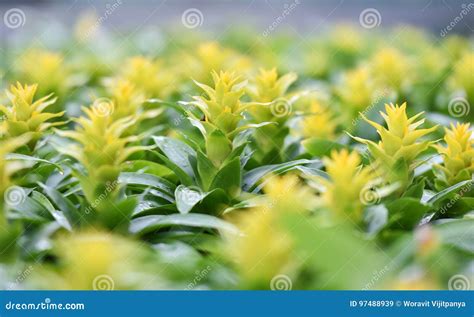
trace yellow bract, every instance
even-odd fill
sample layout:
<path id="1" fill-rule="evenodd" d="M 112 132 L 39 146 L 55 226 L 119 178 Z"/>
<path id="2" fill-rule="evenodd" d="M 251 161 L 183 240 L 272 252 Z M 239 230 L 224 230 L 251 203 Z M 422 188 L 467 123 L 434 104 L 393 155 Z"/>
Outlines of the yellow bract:
<path id="1" fill-rule="evenodd" d="M 31 49 L 19 58 L 19 71 L 22 80 L 28 83 L 38 83 L 38 90 L 37 92 L 40 97 L 53 93 L 61 99 L 66 94 L 69 87 L 69 79 L 71 72 L 69 67 L 64 62 L 64 58 L 61 54 L 41 49 Z"/>
<path id="2" fill-rule="evenodd" d="M 45 96 L 35 101 L 34 97 L 37 91 L 37 85 L 22 85 L 18 82 L 15 87 L 13 84 L 6 93 L 10 101 L 10 106 L 0 105 L 0 111 L 4 114 L 5 118 L 0 126 L 0 131 L 11 137 L 19 136 L 23 134 L 30 134 L 33 143 L 38 140 L 45 131 L 51 127 L 63 124 L 63 122 L 47 122 L 51 119 L 63 116 L 64 112 L 56 113 L 49 113 L 44 111 L 57 100 L 50 95 Z"/>
<path id="3" fill-rule="evenodd" d="M 243 118 L 242 113 L 245 108 L 240 99 L 244 95 L 247 82 L 233 72 L 226 72 L 222 71 L 219 73 L 213 71 L 212 75 L 214 83 L 214 88 L 201 83 L 195 82 L 205 92 L 206 96 L 197 96 L 193 97 L 194 100 L 191 104 L 199 108 L 204 113 L 206 122 L 210 123 L 226 133 L 236 130 L 238 122 Z"/>
<path id="4" fill-rule="evenodd" d="M 343 108 L 349 107 L 353 115 L 365 109 L 371 105 L 375 87 L 369 69 L 366 67 L 359 67 L 349 71 L 344 76 L 341 87 L 337 91 L 337 92 L 341 99 Z"/>
<path id="5" fill-rule="evenodd" d="M 113 100 L 114 107 L 112 116 L 114 120 L 115 120 L 133 115 L 139 114 L 141 109 L 140 108 L 141 104 L 145 101 L 144 94 L 137 90 L 134 84 L 127 80 L 120 80 L 110 87 L 109 86 L 110 93 Z"/>
<path id="6" fill-rule="evenodd" d="M 443 156 L 444 162 L 442 165 L 438 165 L 434 166 L 439 170 L 437 183 L 441 188 L 456 184 L 461 181 L 472 179 L 472 175 L 474 171 L 474 140 L 472 137 L 473 132 L 469 130 L 470 124 L 457 124 L 455 125 L 451 124 L 451 129 L 445 128 L 445 133 L 444 140 L 446 143 L 446 147 L 441 145 L 435 145 L 435 147 L 439 153 Z"/>
<path id="7" fill-rule="evenodd" d="M 398 50 L 391 48 L 384 48 L 377 52 L 373 57 L 371 67 L 372 75 L 377 84 L 382 87 L 389 87 L 397 91 L 401 90 L 406 82 L 410 72 L 410 67 L 408 59 Z"/>
<path id="8" fill-rule="evenodd" d="M 428 135 L 435 130 L 437 126 L 425 129 L 417 129 L 424 123 L 424 119 L 416 120 L 424 113 L 419 113 L 409 119 L 406 113 L 406 102 L 400 106 L 391 104 L 385 104 L 385 109 L 386 113 L 380 112 L 387 125 L 387 128 L 375 122 L 368 119 L 362 114 L 363 118 L 376 129 L 381 139 L 378 143 L 357 137 L 355 137 L 356 140 L 367 145 L 371 155 L 381 167 L 388 182 L 400 182 L 402 187 L 409 184 L 411 178 L 411 174 L 417 163 L 415 160 L 434 142 L 428 140 L 420 141 L 421 138 Z"/>
<path id="9" fill-rule="evenodd" d="M 163 99 L 169 96 L 174 90 L 174 80 L 172 72 L 170 70 L 166 69 L 162 61 L 158 60 L 152 60 L 148 58 L 140 56 L 130 58 L 126 61 L 123 69 L 118 77 L 118 80 L 126 80 L 135 86 L 136 89 L 144 94 L 146 98 L 161 98 Z"/>
<path id="10" fill-rule="evenodd" d="M 292 259 L 291 252 L 292 242 L 289 235 L 281 226 L 281 217 L 287 213 L 298 212 L 302 213 L 312 208 L 315 199 L 309 188 L 301 184 L 296 175 L 288 175 L 281 177 L 277 176 L 270 179 L 263 190 L 269 200 L 260 207 L 256 207 L 249 211 L 245 211 L 238 224 L 243 234 L 234 237 L 230 240 L 229 251 L 236 260 L 238 267 L 247 283 L 267 287 L 272 277 L 289 267 Z"/>
<path id="11" fill-rule="evenodd" d="M 143 264 L 140 260 L 144 253 L 142 249 L 132 241 L 126 239 L 112 234 L 94 231 L 86 231 L 62 237 L 56 241 L 56 245 L 53 251 L 57 258 L 60 264 L 60 268 L 54 275 L 38 276 L 36 278 L 47 278 L 49 284 L 53 289 L 100 290 L 127 289 L 133 288 L 133 283 L 136 283 L 136 277 L 133 281 L 127 280 L 128 274 L 135 274 L 141 267 L 141 272 L 145 271 Z M 45 271 L 39 268 L 38 275 Z"/>
<path id="12" fill-rule="evenodd" d="M 470 102 L 474 102 L 474 82 L 473 78 L 474 70 L 474 53 L 470 52 L 463 55 L 461 59 L 454 65 L 454 71 L 452 77 L 453 83 L 456 89 L 460 88 L 464 89 Z"/>
<path id="13" fill-rule="evenodd" d="M 334 120 L 332 113 L 327 108 L 322 106 L 319 102 L 314 100 L 311 104 L 310 113 L 303 118 L 302 123 L 302 133 L 305 138 L 310 138 L 312 137 L 328 139 L 334 139 L 337 125 Z"/>
<path id="14" fill-rule="evenodd" d="M 113 121 L 110 114 L 98 112 L 96 108 L 82 108 L 87 117 L 81 117 L 75 120 L 78 125 L 75 131 L 65 131 L 57 130 L 57 133 L 61 136 L 69 138 L 78 142 L 66 148 L 57 149 L 64 154 L 71 156 L 80 162 L 85 168 L 87 172 L 87 176 L 82 177 L 79 175 L 86 197 L 90 202 L 105 191 L 107 186 L 115 187 L 120 171 L 120 166 L 131 154 L 150 148 L 146 146 L 129 146 L 129 144 L 140 140 L 140 137 L 134 136 L 124 136 L 127 129 L 135 124 L 135 119 L 128 117 Z"/>
<path id="15" fill-rule="evenodd" d="M 330 156 L 323 159 L 329 179 L 329 180 L 321 178 L 321 181 L 325 188 L 322 197 L 324 205 L 333 212 L 338 217 L 348 217 L 356 222 L 361 220 L 364 204 L 368 202 L 364 200 L 367 195 L 371 195 L 370 191 L 375 179 L 374 170 L 370 167 L 363 167 L 361 161 L 360 155 L 356 152 L 350 152 L 344 149 L 339 152 L 333 151 Z"/>

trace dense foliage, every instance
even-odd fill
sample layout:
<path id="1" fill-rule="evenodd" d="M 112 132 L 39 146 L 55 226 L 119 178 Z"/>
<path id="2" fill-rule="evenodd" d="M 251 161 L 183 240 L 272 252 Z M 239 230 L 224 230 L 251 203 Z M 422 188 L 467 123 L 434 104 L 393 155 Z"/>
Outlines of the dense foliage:
<path id="1" fill-rule="evenodd" d="M 353 26 L 339 26 L 326 35 L 319 34 L 303 46 L 283 33 L 264 37 L 249 31 L 229 32 L 217 42 L 198 34 L 160 34 L 162 43 L 143 46 L 142 34 L 131 34 L 126 41 L 110 34 L 85 32 L 80 22 L 75 38 L 65 40 L 52 49 L 26 42 L 16 47 L 3 72 L 8 84 L 0 100 L 0 283 L 6 289 L 411 289 L 447 289 L 453 276 L 472 277 L 474 254 L 474 140 L 472 127 L 474 98 L 474 58 L 472 40 L 453 35 L 440 40 L 415 29 L 358 32 Z"/>

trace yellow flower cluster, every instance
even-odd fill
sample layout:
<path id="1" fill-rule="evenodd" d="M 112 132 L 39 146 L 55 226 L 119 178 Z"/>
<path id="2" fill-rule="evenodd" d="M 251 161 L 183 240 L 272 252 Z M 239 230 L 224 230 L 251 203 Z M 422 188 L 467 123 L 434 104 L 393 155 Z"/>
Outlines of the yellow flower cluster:
<path id="1" fill-rule="evenodd" d="M 454 125 L 452 124 L 450 129 L 445 128 L 445 132 L 444 141 L 446 142 L 446 146 L 438 145 L 433 145 L 443 157 L 443 164 L 434 165 L 437 171 L 437 185 L 440 189 L 445 187 L 450 186 L 462 181 L 472 179 L 472 175 L 474 171 L 474 140 L 472 136 L 473 132 L 469 129 L 471 124 L 458 124 Z"/>
<path id="2" fill-rule="evenodd" d="M 367 145 L 371 156 L 376 160 L 376 164 L 380 166 L 386 180 L 390 183 L 398 183 L 403 189 L 410 184 L 412 177 L 412 173 L 418 162 L 415 160 L 434 142 L 429 140 L 419 140 L 435 130 L 437 126 L 425 129 L 418 129 L 424 123 L 424 119 L 416 120 L 424 113 L 419 113 L 409 119 L 406 112 L 406 102 L 400 106 L 391 104 L 385 104 L 385 109 L 386 113 L 380 112 L 387 125 L 387 128 L 377 123 L 366 118 L 361 114 L 366 121 L 376 129 L 381 139 L 378 143 L 355 136 L 356 140 Z"/>
<path id="3" fill-rule="evenodd" d="M 37 85 L 22 85 L 18 82 L 15 87 L 13 84 L 6 93 L 10 101 L 10 106 L 0 105 L 0 113 L 4 114 L 5 118 L 0 125 L 0 134 L 3 133 L 10 137 L 14 137 L 26 134 L 30 135 L 31 139 L 30 145 L 34 147 L 35 143 L 42 135 L 49 128 L 63 124 L 63 122 L 50 122 L 51 119 L 57 118 L 62 116 L 65 112 L 55 113 L 51 113 L 44 111 L 53 104 L 57 100 L 50 95 L 45 96 L 37 100 L 33 100 L 37 91 Z"/>
<path id="4" fill-rule="evenodd" d="M 309 188 L 301 184 L 296 175 L 287 175 L 282 177 L 276 176 L 268 180 L 264 190 L 267 199 L 263 205 L 244 212 L 239 222 L 239 228 L 243 231 L 241 235 L 231 237 L 229 248 L 246 283 L 261 288 L 268 288 L 270 280 L 277 274 L 289 269 L 292 263 L 291 250 L 292 242 L 288 233 L 281 227 L 282 217 L 287 213 L 305 213 L 314 206 L 315 200 L 314 195 Z"/>
<path id="5" fill-rule="evenodd" d="M 373 198 L 375 198 L 375 192 L 371 192 L 371 188 L 375 183 L 376 178 L 374 170 L 370 167 L 363 167 L 360 156 L 357 152 L 350 152 L 344 149 L 339 152 L 333 151 L 330 156 L 323 159 L 329 179 L 321 178 L 321 182 L 324 186 L 324 190 L 322 197 L 324 205 L 338 217 L 343 220 L 347 217 L 353 221 L 358 222 L 362 219 L 362 213 L 364 208 L 364 204 L 370 203 Z"/>
<path id="6" fill-rule="evenodd" d="M 57 134 L 77 142 L 66 148 L 58 148 L 59 151 L 74 158 L 82 164 L 87 171 L 87 175 L 75 175 L 80 179 L 85 196 L 89 202 L 93 202 L 97 197 L 105 192 L 109 192 L 108 186 L 115 186 L 121 169 L 121 165 L 130 155 L 143 150 L 149 149 L 150 147 L 138 145 L 134 146 L 129 146 L 131 143 L 139 141 L 141 137 L 133 136 L 124 136 L 127 130 L 137 122 L 134 118 L 128 117 L 113 121 L 110 114 L 98 112 L 94 106 L 91 108 L 82 108 L 87 117 L 81 117 L 75 120 L 77 126 L 75 131 L 56 130 Z"/>

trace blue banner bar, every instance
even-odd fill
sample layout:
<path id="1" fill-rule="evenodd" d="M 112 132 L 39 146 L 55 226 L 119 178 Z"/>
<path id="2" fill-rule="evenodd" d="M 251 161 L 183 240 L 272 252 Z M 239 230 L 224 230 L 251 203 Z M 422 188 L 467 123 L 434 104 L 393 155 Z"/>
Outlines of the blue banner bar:
<path id="1" fill-rule="evenodd" d="M 457 316 L 470 317 L 474 316 L 474 292 L 470 291 L 306 291 L 0 291 L 0 316 L 142 316 L 146 314 L 152 316 L 284 316 L 328 316 L 335 317 L 406 316 L 453 317 Z"/>

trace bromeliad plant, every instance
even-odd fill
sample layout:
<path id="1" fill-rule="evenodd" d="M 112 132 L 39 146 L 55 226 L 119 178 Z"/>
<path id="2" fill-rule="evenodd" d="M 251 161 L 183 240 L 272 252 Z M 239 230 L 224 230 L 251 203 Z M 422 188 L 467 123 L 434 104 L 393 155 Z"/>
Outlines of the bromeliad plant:
<path id="1" fill-rule="evenodd" d="M 30 148 L 33 149 L 40 137 L 52 127 L 64 124 L 64 122 L 51 122 L 51 120 L 63 116 L 65 112 L 53 113 L 46 112 L 46 109 L 55 103 L 56 99 L 51 95 L 45 96 L 37 100 L 34 100 L 38 85 L 23 85 L 17 82 L 16 86 L 12 85 L 6 93 L 10 101 L 10 106 L 0 105 L 0 112 L 6 117 L 0 124 L 0 135 L 5 134 L 6 137 L 15 137 L 26 134 L 30 136 Z"/>
<path id="2" fill-rule="evenodd" d="M 83 107 L 83 110 L 87 117 L 81 117 L 74 120 L 77 126 L 75 131 L 56 130 L 58 135 L 70 139 L 75 142 L 65 147 L 58 147 L 59 152 L 72 157 L 80 163 L 82 167 L 74 170 L 74 176 L 78 178 L 84 195 L 87 201 L 97 212 L 100 217 L 105 217 L 105 221 L 111 220 L 108 226 L 117 225 L 123 220 L 121 216 L 128 218 L 133 210 L 120 210 L 116 205 L 119 201 L 119 188 L 118 183 L 122 165 L 132 154 L 153 148 L 149 146 L 132 145 L 140 140 L 141 136 L 130 135 L 124 136 L 128 129 L 137 123 L 133 117 L 127 117 L 112 121 L 112 107 L 109 112 L 100 112 L 104 110 L 92 106 L 91 108 Z"/>
<path id="3" fill-rule="evenodd" d="M 421 139 L 437 129 L 437 126 L 424 129 L 418 129 L 426 121 L 423 119 L 416 121 L 423 113 L 408 118 L 406 111 L 406 102 L 400 106 L 391 104 L 386 104 L 385 109 L 386 113 L 380 112 L 387 125 L 387 128 L 375 122 L 368 119 L 362 114 L 361 115 L 366 121 L 376 129 L 381 139 L 378 143 L 358 137 L 354 137 L 354 139 L 366 145 L 371 156 L 378 167 L 387 183 L 398 184 L 401 192 L 407 188 L 411 183 L 413 179 L 413 170 L 422 162 L 418 160 L 423 152 L 427 150 L 434 141 Z"/>
<path id="4" fill-rule="evenodd" d="M 175 36 L 176 43 L 159 50 L 151 47 L 143 48 L 143 37 L 130 35 L 130 46 L 94 39 L 92 34 L 78 46 L 54 48 L 60 53 L 39 52 L 37 69 L 34 55 L 2 75 L 11 83 L 21 79 L 30 85 L 15 84 L 0 101 L 0 288 L 107 289 L 287 289 L 446 288 L 451 275 L 468 274 L 473 251 L 469 243 L 472 226 L 474 156 L 470 106 L 469 39 L 448 36 L 440 45 L 419 32 L 397 33 L 399 40 L 394 46 L 372 32 L 360 35 L 354 28 L 343 27 L 314 39 L 313 65 L 303 58 L 288 58 L 288 51 L 304 58 L 309 53 L 290 38 L 276 34 L 263 38 L 243 32 L 224 35 L 221 42 L 203 42 L 201 37 Z M 449 102 L 454 96 L 463 98 L 464 111 L 452 114 Z M 30 266 L 35 270 L 19 284 L 17 274 Z M 13 188 L 21 195 L 19 203 L 11 204 Z M 423 272 L 406 283 L 405 272 Z M 384 272 L 383 276 L 374 284 L 373 272 Z M 92 106 L 82 109 L 77 105 L 90 103 L 90 96 L 94 96 Z M 79 77 L 85 84 L 69 89 Z M 17 65 L 15 61 L 7 55 L 6 65 Z M 444 139 L 437 126 L 445 126 Z M 61 99 L 56 103 L 50 92 Z"/>
<path id="5" fill-rule="evenodd" d="M 285 159 L 284 144 L 285 139 L 289 132 L 289 128 L 286 125 L 291 113 L 293 101 L 287 95 L 287 91 L 292 84 L 296 81 L 297 77 L 293 72 L 279 77 L 276 68 L 268 70 L 261 69 L 259 73 L 252 84 L 248 89 L 248 93 L 254 102 L 267 103 L 267 106 L 256 105 L 248 110 L 254 122 L 258 123 L 265 122 L 271 122 L 276 123 L 261 128 L 256 131 L 254 137 L 255 147 L 254 159 L 261 164 L 278 163 Z"/>
<path id="6" fill-rule="evenodd" d="M 474 140 L 472 137 L 472 132 L 469 124 L 458 124 L 455 125 L 451 124 L 451 129 L 445 128 L 445 133 L 444 140 L 446 143 L 446 147 L 438 144 L 434 145 L 437 150 L 443 157 L 443 164 L 435 164 L 436 176 L 437 174 L 436 185 L 439 190 L 456 184 L 460 182 L 472 179 L 472 175 L 474 171 Z"/>

